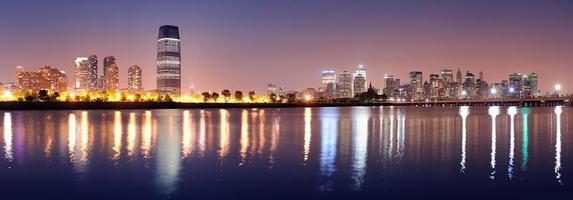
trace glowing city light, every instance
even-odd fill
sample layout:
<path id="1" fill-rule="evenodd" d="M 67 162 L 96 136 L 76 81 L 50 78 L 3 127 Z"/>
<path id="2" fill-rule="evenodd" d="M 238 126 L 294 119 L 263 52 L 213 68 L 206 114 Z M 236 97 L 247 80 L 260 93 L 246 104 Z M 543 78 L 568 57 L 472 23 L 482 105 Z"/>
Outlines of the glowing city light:
<path id="1" fill-rule="evenodd" d="M 304 100 L 308 102 L 311 101 L 312 101 L 313 97 L 312 96 L 307 94 L 308 95 L 304 95 Z"/>
<path id="2" fill-rule="evenodd" d="M 490 91 L 491 94 L 495 95 L 497 92 L 498 91 L 494 88 L 491 88 Z"/>
<path id="3" fill-rule="evenodd" d="M 556 84 L 554 87 L 555 91 L 560 91 L 562 88 L 561 84 Z"/>

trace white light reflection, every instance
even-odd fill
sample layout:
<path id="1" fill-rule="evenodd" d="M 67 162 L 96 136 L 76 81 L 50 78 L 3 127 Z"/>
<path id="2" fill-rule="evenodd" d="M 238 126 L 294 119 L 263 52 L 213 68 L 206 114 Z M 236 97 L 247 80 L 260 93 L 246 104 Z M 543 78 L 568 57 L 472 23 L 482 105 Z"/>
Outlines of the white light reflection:
<path id="1" fill-rule="evenodd" d="M 461 150 L 462 150 L 461 154 L 460 169 L 460 173 L 465 173 L 466 167 L 466 156 L 467 130 L 466 128 L 467 118 L 470 112 L 468 106 L 464 106 L 460 107 L 459 113 L 462 118 L 462 133 Z"/>
<path id="2" fill-rule="evenodd" d="M 367 147 L 368 141 L 368 128 L 369 112 L 369 108 L 363 107 L 356 107 L 353 111 L 353 143 L 353 161 L 352 166 L 353 170 L 352 173 L 352 177 L 353 183 L 352 190 L 361 190 L 362 185 L 364 182 L 364 176 L 366 172 Z"/>
<path id="3" fill-rule="evenodd" d="M 493 106 L 488 109 L 488 114 L 491 116 L 492 120 L 491 142 L 490 166 L 492 171 L 490 175 L 490 179 L 495 179 L 495 175 L 496 157 L 495 159 L 496 153 L 496 118 L 499 113 L 500 113 L 499 108 L 498 106 Z"/>
<path id="4" fill-rule="evenodd" d="M 392 159 L 393 155 L 393 151 L 394 135 L 394 117 L 395 113 L 394 111 L 394 107 L 392 106 L 390 110 L 390 133 L 388 137 L 389 142 L 388 149 L 387 153 L 388 151 L 387 157 L 390 159 Z"/>
<path id="5" fill-rule="evenodd" d="M 405 116 L 402 112 L 402 110 L 398 110 L 397 115 L 397 158 L 401 158 L 402 157 L 404 153 L 405 143 Z"/>
<path id="6" fill-rule="evenodd" d="M 167 123 L 159 123 L 158 128 L 161 134 L 157 135 L 157 152 L 156 156 L 157 166 L 157 182 L 159 187 L 162 192 L 168 195 L 172 194 L 177 188 L 177 181 L 179 176 L 181 155 L 180 126 L 175 125 L 175 116 L 179 116 L 181 115 L 169 114 Z"/>
<path id="7" fill-rule="evenodd" d="M 68 145 L 69 159 L 72 165 L 75 166 L 77 156 L 75 150 L 76 146 L 76 142 L 77 126 L 76 117 L 74 113 L 70 113 L 69 115 L 68 122 Z"/>
<path id="8" fill-rule="evenodd" d="M 247 151 L 249 144 L 249 137 L 248 139 L 249 133 L 249 119 L 248 111 L 244 109 L 242 110 L 241 119 L 241 125 L 240 144 L 240 160 L 241 160 L 239 165 L 243 165 L 246 161 Z"/>
<path id="9" fill-rule="evenodd" d="M 556 133 L 555 154 L 555 164 L 554 171 L 556 175 L 555 179 L 556 178 L 559 184 L 563 185 L 561 175 L 561 153 L 562 149 L 561 132 L 561 118 L 562 108 L 561 106 L 557 106 L 554 111 L 556 115 Z"/>
<path id="10" fill-rule="evenodd" d="M 199 155 L 203 156 L 206 148 L 206 111 L 204 110 L 200 110 L 199 129 L 198 143 L 198 147 Z"/>
<path id="11" fill-rule="evenodd" d="M 305 108 L 304 117 L 304 162 L 305 166 L 307 164 L 306 161 L 308 160 L 310 151 L 311 137 L 312 128 L 311 124 L 312 120 L 312 109 L 310 108 Z"/>
<path id="12" fill-rule="evenodd" d="M 183 148 L 182 149 L 183 157 L 187 158 L 188 157 L 192 154 L 194 146 L 194 142 L 193 140 L 195 137 L 195 127 L 193 127 L 192 118 L 191 114 L 189 110 L 185 110 L 184 112 L 183 110 L 183 129 L 182 144 Z"/>
<path id="13" fill-rule="evenodd" d="M 230 131 L 229 120 L 229 111 L 228 111 L 224 109 L 220 109 L 220 123 L 219 130 L 220 128 L 219 147 L 219 156 L 221 160 L 226 156 L 229 150 Z"/>
<path id="14" fill-rule="evenodd" d="M 320 156 L 319 160 L 320 166 L 319 175 L 325 179 L 323 184 L 322 182 L 318 188 L 321 191 L 331 191 L 333 186 L 333 182 L 329 179 L 334 173 L 336 169 L 335 161 L 337 148 L 338 128 L 338 108 L 332 107 L 328 107 L 326 108 L 321 108 L 320 112 L 321 120 L 320 118 L 321 130 L 321 143 Z"/>
<path id="15" fill-rule="evenodd" d="M 144 159 L 150 159 L 151 157 L 152 136 L 152 115 L 151 111 L 145 111 L 144 122 L 143 120 L 142 142 L 141 148 L 143 155 Z"/>
<path id="16" fill-rule="evenodd" d="M 87 111 L 83 111 L 81 114 L 80 139 L 80 145 L 79 158 L 78 169 L 81 171 L 85 171 L 86 166 L 88 161 L 87 160 L 89 148 L 88 143 L 89 145 L 89 135 L 88 126 L 89 128 L 88 119 L 88 115 Z"/>
<path id="17" fill-rule="evenodd" d="M 112 148 L 113 152 L 112 160 L 116 161 L 116 165 L 119 160 L 121 151 L 122 141 L 122 125 L 121 112 L 119 111 L 115 111 L 114 114 L 114 119 L 113 144 Z"/>
<path id="18" fill-rule="evenodd" d="M 136 117 L 135 113 L 131 112 L 129 115 L 127 131 L 127 148 L 128 158 L 131 159 L 132 159 L 135 152 L 136 135 L 137 130 L 136 129 Z"/>
<path id="19" fill-rule="evenodd" d="M 269 154 L 269 168 L 271 168 L 274 166 L 276 158 L 277 148 L 278 148 L 280 135 L 279 136 L 280 130 L 280 115 L 279 113 L 275 113 L 274 117 L 273 115 L 273 120 L 271 130 L 271 150 Z"/>
<path id="20" fill-rule="evenodd" d="M 508 173 L 508 177 L 511 181 L 513 178 L 514 163 L 515 147 L 515 124 L 514 120 L 517 113 L 517 108 L 513 106 L 508 108 L 508 114 L 510 117 L 510 143 L 509 156 Z"/>
<path id="21" fill-rule="evenodd" d="M 3 133 L 4 143 L 4 147 L 5 157 L 8 162 L 12 162 L 14 158 L 13 155 L 13 139 L 12 124 L 12 120 L 11 113 L 9 112 L 5 112 L 4 114 L 3 125 L 3 129 L 4 135 Z"/>

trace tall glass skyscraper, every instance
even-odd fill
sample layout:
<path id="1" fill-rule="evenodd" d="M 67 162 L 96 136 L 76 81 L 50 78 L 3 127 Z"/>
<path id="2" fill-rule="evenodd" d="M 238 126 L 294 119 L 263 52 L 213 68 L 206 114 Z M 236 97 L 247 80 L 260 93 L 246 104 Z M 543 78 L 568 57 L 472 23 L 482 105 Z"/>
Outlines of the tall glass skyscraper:
<path id="1" fill-rule="evenodd" d="M 88 73 L 88 87 L 90 91 L 97 91 L 97 83 L 98 75 L 97 77 L 98 65 L 98 59 L 96 55 L 91 55 L 93 56 L 89 56 L 88 61 L 89 66 Z"/>
<path id="2" fill-rule="evenodd" d="M 160 94 L 168 94 L 174 96 L 179 96 L 181 89 L 181 54 L 180 52 L 181 44 L 178 26 L 165 25 L 160 27 L 157 46 L 158 53 L 157 54 L 157 92 Z"/>
<path id="3" fill-rule="evenodd" d="M 104 85 L 105 91 L 110 92 L 117 92 L 119 89 L 119 68 L 116 62 L 116 60 L 114 56 L 108 56 L 104 58 Z"/>

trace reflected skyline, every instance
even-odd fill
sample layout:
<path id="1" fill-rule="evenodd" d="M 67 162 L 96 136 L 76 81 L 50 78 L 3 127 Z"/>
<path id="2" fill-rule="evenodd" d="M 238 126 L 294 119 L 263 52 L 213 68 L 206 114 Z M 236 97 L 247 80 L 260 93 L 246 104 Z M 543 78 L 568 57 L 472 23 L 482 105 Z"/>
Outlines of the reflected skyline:
<path id="1" fill-rule="evenodd" d="M 570 139 L 567 124 L 562 122 L 573 110 L 567 107 L 537 108 L 497 107 L 474 107 L 444 108 L 442 112 L 431 113 L 433 120 L 426 120 L 428 112 L 405 107 L 366 107 L 346 108 L 327 107 L 323 108 L 283 109 L 239 109 L 161 110 L 74 111 L 61 113 L 21 112 L 3 112 L 2 135 L 3 155 L 0 166 L 22 166 L 45 161 L 70 166 L 76 179 L 91 180 L 90 175 L 102 169 L 111 170 L 125 170 L 145 174 L 156 191 L 163 195 L 176 195 L 191 181 L 206 178 L 200 171 L 217 172 L 218 181 L 228 181 L 230 174 L 260 172 L 272 175 L 275 170 L 281 171 L 296 168 L 309 170 L 304 177 L 313 174 L 313 189 L 318 192 L 333 192 L 342 190 L 359 191 L 369 191 L 380 183 L 380 176 L 391 182 L 397 177 L 423 176 L 426 170 L 443 169 L 435 175 L 446 176 L 453 180 L 460 178 L 450 174 L 507 184 L 530 180 L 542 173 L 552 173 L 551 179 L 565 187 L 568 180 L 562 178 L 567 172 L 566 160 L 568 152 L 564 146 Z M 15 120 L 48 119 L 39 124 L 15 125 Z M 528 117 L 537 117 L 541 124 L 529 129 Z M 50 127 L 43 135 L 37 135 L 35 126 Z M 450 130 L 439 131 L 451 121 L 454 126 Z M 552 117 L 544 118 L 538 116 L 548 110 Z M 501 171 L 507 169 L 507 179 L 501 178 Z M 551 157 L 551 169 L 541 163 L 546 163 Z"/>

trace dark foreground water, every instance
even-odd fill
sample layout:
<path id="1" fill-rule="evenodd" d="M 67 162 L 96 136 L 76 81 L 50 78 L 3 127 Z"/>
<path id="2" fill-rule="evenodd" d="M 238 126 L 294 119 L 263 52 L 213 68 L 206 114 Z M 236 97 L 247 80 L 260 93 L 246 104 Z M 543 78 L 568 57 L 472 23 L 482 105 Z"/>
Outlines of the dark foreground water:
<path id="1" fill-rule="evenodd" d="M 545 107 L 527 108 L 505 107 L 461 107 L 439 108 L 389 107 L 332 107 L 326 108 L 166 110 L 16 111 L 0 112 L 0 195 L 0 199 L 205 199 L 268 199 L 287 198 L 298 199 L 321 198 L 353 199 L 360 198 L 422 198 L 437 197 L 460 198 L 571 198 L 572 133 L 573 109 L 568 107 Z"/>

